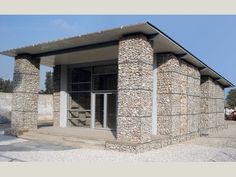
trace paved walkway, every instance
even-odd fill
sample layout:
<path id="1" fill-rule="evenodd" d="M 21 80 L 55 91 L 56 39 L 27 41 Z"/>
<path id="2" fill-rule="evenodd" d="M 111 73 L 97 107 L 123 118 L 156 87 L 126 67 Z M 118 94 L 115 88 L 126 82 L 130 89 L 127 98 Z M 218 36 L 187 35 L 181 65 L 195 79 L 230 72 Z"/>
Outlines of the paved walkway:
<path id="1" fill-rule="evenodd" d="M 12 137 L 10 136 L 0 135 L 0 161 L 76 161 L 97 162 L 101 161 L 116 162 L 137 162 L 141 161 L 148 162 L 194 162 L 201 161 L 199 162 L 212 161 L 212 162 L 219 161 L 236 161 L 236 122 L 229 122 L 229 128 L 220 132 L 221 133 L 211 134 L 210 136 L 206 137 L 197 138 L 186 142 L 174 145 L 169 146 L 161 149 L 147 152 L 140 154 L 135 154 L 123 153 L 111 151 L 100 150 L 84 149 L 75 149 L 70 147 L 59 145 L 55 145 L 37 141 L 30 141 Z"/>

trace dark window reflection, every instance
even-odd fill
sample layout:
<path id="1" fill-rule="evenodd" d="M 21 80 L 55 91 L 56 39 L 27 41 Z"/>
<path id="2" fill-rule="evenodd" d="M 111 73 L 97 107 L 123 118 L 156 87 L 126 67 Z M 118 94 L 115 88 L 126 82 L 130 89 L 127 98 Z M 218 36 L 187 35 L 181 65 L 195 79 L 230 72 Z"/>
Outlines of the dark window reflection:
<path id="1" fill-rule="evenodd" d="M 86 82 L 90 82 L 91 80 L 91 68 L 89 67 L 85 67 L 87 68 L 76 68 L 72 69 L 72 77 L 71 79 L 72 83 Z"/>
<path id="2" fill-rule="evenodd" d="M 71 93 L 71 109 L 85 110 L 89 110 L 90 109 L 90 105 L 91 97 L 90 99 L 91 93 L 89 92 L 80 92 L 78 93 Z"/>
<path id="3" fill-rule="evenodd" d="M 109 75 L 95 75 L 93 78 L 93 90 L 116 90 L 117 88 L 117 76 L 116 74 L 113 74 Z"/>

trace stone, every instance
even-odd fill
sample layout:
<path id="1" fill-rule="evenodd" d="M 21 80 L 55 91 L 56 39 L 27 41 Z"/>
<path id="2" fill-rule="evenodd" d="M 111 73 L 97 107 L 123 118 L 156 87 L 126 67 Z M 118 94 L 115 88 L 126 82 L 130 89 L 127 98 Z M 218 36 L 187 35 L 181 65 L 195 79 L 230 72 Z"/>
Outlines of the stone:
<path id="1" fill-rule="evenodd" d="M 38 88 L 33 85 L 39 85 L 39 75 L 34 73 L 34 74 L 17 73 L 14 73 L 14 77 L 12 78 L 14 78 L 13 83 L 14 83 L 13 88 L 14 86 L 14 92 L 18 92 L 31 93 L 36 93 L 38 92 Z"/>
<path id="2" fill-rule="evenodd" d="M 150 42 L 147 40 L 146 36 L 142 35 L 132 35 L 130 36 L 121 38 L 119 42 L 119 49 L 118 60 L 118 64 L 123 63 L 130 63 L 141 62 L 152 65 L 153 63 L 153 49 Z"/>
<path id="3" fill-rule="evenodd" d="M 36 58 L 34 58 L 30 55 L 26 55 L 28 54 L 24 55 L 20 55 L 16 56 L 15 61 L 15 63 L 14 74 L 19 73 L 19 74 L 23 74 L 38 75 L 39 71 L 40 63 L 40 59 Z"/>
<path id="4" fill-rule="evenodd" d="M 132 35 L 134 36 L 123 37 L 119 42 L 118 67 L 118 104 L 117 127 L 117 139 L 120 141 L 139 143 L 149 142 L 151 139 L 151 126 L 152 104 L 152 86 L 153 81 L 152 77 L 153 63 L 153 51 L 152 47 L 150 43 L 144 35 Z"/>
<path id="5" fill-rule="evenodd" d="M 166 135 L 170 136 L 171 135 L 172 123 L 172 116 L 168 115 L 170 116 L 158 116 L 157 119 L 158 119 L 157 122 L 158 120 L 157 129 L 157 134 L 160 135 Z"/>
<path id="6" fill-rule="evenodd" d="M 168 54 L 158 54 L 157 57 L 157 63 L 158 71 L 156 72 L 179 72 L 181 67 L 180 66 L 180 62 L 175 55 L 171 53 L 166 53 Z"/>
<path id="7" fill-rule="evenodd" d="M 180 118 L 180 135 L 186 135 L 188 132 L 188 116 L 186 115 L 181 115 Z"/>
<path id="8" fill-rule="evenodd" d="M 198 127 L 201 115 L 200 102 L 200 97 L 201 93 L 200 88 L 200 73 L 197 67 L 194 66 L 177 57 L 174 54 L 169 53 L 165 54 L 157 54 L 157 61 L 158 65 L 157 70 L 157 79 L 158 77 L 157 86 L 157 135 L 167 135 L 173 138 L 173 142 L 177 142 L 181 141 L 185 139 L 187 134 L 192 133 L 198 131 Z"/>
<path id="9" fill-rule="evenodd" d="M 30 112 L 38 112 L 38 93 L 25 93 L 19 92 L 14 92 L 13 97 L 13 99 L 14 105 L 12 109 L 13 111 Z"/>
<path id="10" fill-rule="evenodd" d="M 39 75 L 40 59 L 31 57 L 30 55 L 20 55 L 15 58 L 15 63 L 13 83 L 14 89 L 12 106 L 11 123 L 11 129 L 7 133 L 17 136 L 19 132 L 26 131 L 37 128 L 38 112 L 38 102 L 39 80 Z"/>
<path id="11" fill-rule="evenodd" d="M 201 86 L 200 84 L 201 90 L 201 105 L 200 103 L 201 111 L 202 115 L 200 119 L 200 123 L 199 127 L 201 132 L 210 132 L 215 131 L 224 124 L 225 120 L 224 119 L 224 93 L 224 89 L 216 82 L 211 78 L 209 77 L 202 77 L 201 80 Z"/>
<path id="12" fill-rule="evenodd" d="M 158 94 L 157 103 L 157 115 L 160 116 L 167 115 L 171 115 L 172 113 L 172 109 L 171 105 L 172 101 L 171 94 Z"/>

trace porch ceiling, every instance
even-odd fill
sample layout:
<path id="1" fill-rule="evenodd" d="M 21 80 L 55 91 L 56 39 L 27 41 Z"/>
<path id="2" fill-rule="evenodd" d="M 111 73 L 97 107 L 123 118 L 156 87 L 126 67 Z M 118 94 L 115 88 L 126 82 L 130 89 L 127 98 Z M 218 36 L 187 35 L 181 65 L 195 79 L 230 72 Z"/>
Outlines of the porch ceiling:
<path id="1" fill-rule="evenodd" d="M 111 46 L 107 47 L 97 48 L 81 51 L 67 53 L 63 54 L 46 56 L 47 57 L 41 57 L 41 64 L 48 66 L 60 65 L 65 64 L 76 64 L 90 62 L 103 61 L 117 59 L 118 57 L 118 45 L 114 45 L 116 46 Z"/>
<path id="2" fill-rule="evenodd" d="M 171 52 L 180 56 L 184 60 L 196 66 L 201 69 L 201 75 L 206 75 L 218 80 L 221 85 L 225 87 L 230 87 L 234 85 L 222 76 L 208 66 L 184 48 L 161 31 L 157 28 L 148 22 L 139 24 L 127 26 L 123 26 L 119 28 L 92 33 L 59 40 L 20 48 L 17 48 L 1 52 L 0 54 L 12 57 L 14 57 L 20 54 L 29 54 L 41 57 L 41 64 L 49 66 L 53 66 L 59 64 L 70 64 L 103 60 L 115 59 L 118 58 L 118 40 L 123 36 L 128 34 L 137 33 L 142 33 L 148 36 L 153 42 L 154 53 L 160 53 Z"/>

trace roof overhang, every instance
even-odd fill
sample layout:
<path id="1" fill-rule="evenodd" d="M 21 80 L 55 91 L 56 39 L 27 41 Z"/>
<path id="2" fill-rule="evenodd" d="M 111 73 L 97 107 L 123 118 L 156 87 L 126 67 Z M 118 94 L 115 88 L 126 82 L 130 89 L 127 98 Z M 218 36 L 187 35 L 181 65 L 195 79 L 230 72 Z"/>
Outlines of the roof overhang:
<path id="1" fill-rule="evenodd" d="M 119 39 L 126 35 L 137 33 L 141 33 L 147 36 L 151 40 L 153 41 L 153 45 L 154 53 L 174 53 L 182 59 L 190 63 L 199 68 L 202 76 L 209 76 L 214 79 L 218 82 L 224 87 L 230 87 L 234 86 L 234 85 L 218 73 L 212 69 L 195 56 L 157 28 L 153 25 L 148 22 L 139 24 L 127 26 L 123 26 L 119 28 L 97 32 L 58 40 L 20 48 L 17 48 L 1 52 L 0 54 L 12 57 L 14 57 L 20 54 L 28 54 L 33 55 L 37 57 L 41 57 L 41 64 L 49 66 L 52 66 L 56 64 L 72 64 L 78 62 L 78 58 L 80 62 L 85 62 L 89 58 L 94 60 L 94 61 L 102 59 L 105 60 L 113 59 L 117 58 L 118 54 L 118 43 Z"/>

